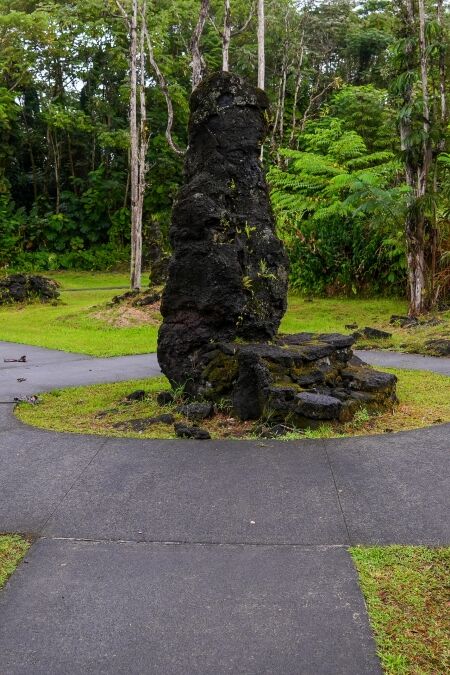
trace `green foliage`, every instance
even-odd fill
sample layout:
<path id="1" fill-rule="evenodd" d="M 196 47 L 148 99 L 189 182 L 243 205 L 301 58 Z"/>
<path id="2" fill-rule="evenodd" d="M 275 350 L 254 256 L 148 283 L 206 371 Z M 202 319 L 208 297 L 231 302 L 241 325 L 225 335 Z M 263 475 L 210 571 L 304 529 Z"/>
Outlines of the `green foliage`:
<path id="1" fill-rule="evenodd" d="M 392 151 L 385 148 L 370 152 L 361 134 L 347 128 L 349 120 L 329 117 L 310 124 L 300 138 L 301 150 L 280 149 L 285 165 L 271 168 L 268 175 L 272 190 L 272 201 L 278 222 L 279 231 L 287 247 L 291 261 L 291 282 L 294 288 L 306 293 L 366 292 L 399 291 L 404 282 L 404 251 L 401 232 L 407 191 L 401 180 L 401 168 Z M 375 134 L 369 130 L 372 140 L 375 146 Z M 342 96 L 338 95 L 338 104 L 342 105 Z"/>
<path id="2" fill-rule="evenodd" d="M 15 212 L 14 206 L 6 196 L 0 195 L 0 268 L 8 263 L 14 255 L 17 249 L 20 235 L 20 230 L 23 225 L 25 217 L 23 208 Z"/>
<path id="3" fill-rule="evenodd" d="M 129 247 L 118 248 L 110 244 L 90 248 L 86 250 L 76 248 L 77 241 L 73 238 L 72 243 L 73 250 L 65 252 L 50 252 L 46 251 L 24 252 L 19 252 L 9 258 L 9 267 L 25 272 L 38 272 L 64 270 L 103 271 L 114 270 L 127 267 L 129 259 Z"/>

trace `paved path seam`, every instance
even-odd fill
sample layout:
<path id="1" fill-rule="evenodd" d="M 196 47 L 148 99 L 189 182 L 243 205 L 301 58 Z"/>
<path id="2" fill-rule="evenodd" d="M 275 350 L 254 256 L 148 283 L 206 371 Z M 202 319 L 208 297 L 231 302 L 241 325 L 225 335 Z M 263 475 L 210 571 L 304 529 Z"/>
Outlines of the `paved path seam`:
<path id="1" fill-rule="evenodd" d="M 317 549 L 318 550 L 347 549 L 351 548 L 351 544 L 346 543 L 338 544 L 311 544 L 289 543 L 272 543 L 237 541 L 228 542 L 214 541 L 168 540 L 128 539 L 92 538 L 52 536 L 44 535 L 36 537 L 36 541 L 41 540 L 72 542 L 107 543 L 120 545 L 125 544 L 160 545 L 165 546 L 186 546 L 207 547 L 211 546 L 226 547 L 245 547 L 266 548 L 270 549 L 279 547 L 284 548 Z"/>
<path id="2" fill-rule="evenodd" d="M 329 468 L 333 481 L 341 515 L 344 523 L 347 535 L 348 540 L 348 544 L 351 545 L 351 538 L 349 529 L 348 525 L 342 505 L 340 497 L 340 491 L 337 484 L 332 465 L 328 452 L 326 444 L 322 440 L 322 446 L 326 456 Z"/>
<path id="3" fill-rule="evenodd" d="M 59 509 L 62 505 L 64 501 L 76 484 L 83 476 L 94 461 L 98 455 L 107 443 L 109 439 L 105 439 L 91 458 L 76 477 L 65 493 L 60 499 L 42 525 L 40 529 L 40 533 L 42 533 L 48 523 L 54 515 Z"/>

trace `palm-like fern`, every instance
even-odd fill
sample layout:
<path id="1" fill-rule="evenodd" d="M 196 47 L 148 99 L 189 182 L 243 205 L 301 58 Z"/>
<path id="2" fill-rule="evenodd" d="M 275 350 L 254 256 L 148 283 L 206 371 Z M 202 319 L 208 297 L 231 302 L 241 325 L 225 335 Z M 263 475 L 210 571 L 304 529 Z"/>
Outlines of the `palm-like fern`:
<path id="1" fill-rule="evenodd" d="M 302 263 L 308 266 L 308 253 L 323 257 L 322 263 L 331 270 L 326 283 L 333 283 L 332 275 L 342 277 L 339 266 L 345 271 L 345 280 L 341 279 L 338 285 L 354 288 L 364 283 L 373 270 L 382 249 L 385 263 L 383 271 L 378 271 L 378 276 L 384 276 L 384 282 L 392 281 L 403 274 L 400 258 L 403 252 L 401 230 L 406 202 L 406 188 L 401 178 L 401 165 L 390 150 L 368 151 L 363 138 L 353 130 L 345 130 L 343 120 L 329 118 L 311 125 L 301 139 L 302 150 L 281 149 L 280 154 L 284 161 L 284 167 L 273 166 L 268 175 L 271 187 L 272 202 L 277 218 L 279 230 L 291 254 L 294 285 L 301 287 L 305 285 L 304 275 L 297 276 Z M 355 246 L 361 248 L 364 238 L 371 244 L 366 252 L 359 251 L 360 260 L 354 265 L 355 273 L 352 279 L 348 257 L 354 262 Z M 393 249 L 398 253 L 397 270 L 393 275 L 392 255 Z M 349 252 L 349 241 L 352 237 L 360 239 Z M 326 253 L 332 241 L 334 250 Z"/>

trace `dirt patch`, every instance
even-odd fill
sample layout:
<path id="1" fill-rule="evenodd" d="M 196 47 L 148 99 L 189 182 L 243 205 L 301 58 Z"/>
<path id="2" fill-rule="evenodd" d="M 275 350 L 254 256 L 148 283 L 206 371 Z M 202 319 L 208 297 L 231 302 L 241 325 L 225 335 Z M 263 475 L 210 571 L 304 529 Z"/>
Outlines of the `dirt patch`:
<path id="1" fill-rule="evenodd" d="M 140 307 L 135 307 L 130 304 L 126 303 L 110 307 L 94 308 L 91 314 L 92 317 L 111 327 L 120 328 L 126 328 L 135 326 L 150 325 L 159 325 L 161 321 L 160 308 L 160 301 L 153 304 Z"/>

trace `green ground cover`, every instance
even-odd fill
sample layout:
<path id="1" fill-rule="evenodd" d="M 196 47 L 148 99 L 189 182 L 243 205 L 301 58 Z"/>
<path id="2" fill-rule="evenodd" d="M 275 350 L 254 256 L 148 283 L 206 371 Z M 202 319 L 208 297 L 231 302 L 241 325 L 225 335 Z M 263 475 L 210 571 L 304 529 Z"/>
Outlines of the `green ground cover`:
<path id="1" fill-rule="evenodd" d="M 98 356 L 112 356 L 144 353 L 156 350 L 157 326 L 128 326 L 118 329 L 93 316 L 92 307 L 106 303 L 121 291 L 113 290 L 80 290 L 91 288 L 102 288 L 116 286 L 128 286 L 128 276 L 123 274 L 109 273 L 77 273 L 67 272 L 48 275 L 61 283 L 61 303 L 55 306 L 38 304 L 0 307 L 0 339 L 4 340 Z M 76 291 L 65 290 L 72 288 L 81 289 Z"/>
<path id="2" fill-rule="evenodd" d="M 29 542 L 28 542 L 18 535 L 2 534 L 4 535 L 0 535 L 0 589 L 2 588 L 11 574 L 12 574 L 30 546 Z"/>
<path id="3" fill-rule="evenodd" d="M 176 405 L 160 407 L 156 400 L 157 392 L 170 388 L 167 380 L 163 377 L 104 384 L 58 390 L 42 395 L 40 405 L 21 403 L 16 409 L 16 414 L 23 422 L 45 429 L 78 433 L 88 433 L 124 437 L 155 438 L 175 438 L 173 425 L 161 424 L 151 425 L 139 431 L 133 430 L 131 422 L 157 416 L 163 413 L 173 413 L 177 421 L 183 421 L 182 417 L 176 410 Z M 293 431 L 286 435 L 286 439 L 332 437 L 343 435 L 358 435 L 396 432 L 429 426 L 436 423 L 450 422 L 450 377 L 427 372 L 381 369 L 396 374 L 399 380 L 397 387 L 400 405 L 393 410 L 376 416 L 371 416 L 364 410 L 359 411 L 352 422 L 344 425 L 325 424 L 317 430 Z M 257 435 L 253 422 L 241 422 L 233 418 L 231 411 L 225 408 L 210 420 L 206 420 L 199 425 L 208 430 L 213 438 L 253 437 Z M 146 400 L 129 403 L 124 400 L 129 393 L 140 388 L 146 392 Z"/>
<path id="4" fill-rule="evenodd" d="M 389 675 L 439 675 L 450 672 L 450 617 L 449 606 L 450 548 L 435 549 L 422 547 L 391 546 L 387 547 L 356 547 L 350 551 L 359 574 L 383 669 Z"/>
<path id="5" fill-rule="evenodd" d="M 160 316 L 156 313 L 147 320 L 144 312 L 134 312 L 128 307 L 124 317 L 119 316 L 120 308 L 105 309 L 106 304 L 119 290 L 92 290 L 110 287 L 128 287 L 128 275 L 118 273 L 58 272 L 49 275 L 61 283 L 61 303 L 55 306 L 38 304 L 0 307 L 0 339 L 98 356 L 111 356 L 144 353 L 156 350 L 157 333 Z M 390 326 L 389 319 L 392 314 L 404 315 L 408 309 L 406 301 L 389 298 L 366 299 L 324 298 L 310 300 L 291 294 L 288 303 L 288 310 L 282 322 L 280 330 L 287 333 L 306 331 L 317 332 L 352 332 L 345 328 L 346 324 L 356 324 L 361 328 L 368 326 L 380 328 L 393 333 L 392 339 L 384 340 L 359 340 L 357 347 L 374 347 L 416 352 L 426 352 L 425 343 L 428 339 L 439 337 L 450 337 L 450 311 L 440 314 L 443 324 L 408 329 Z"/>

